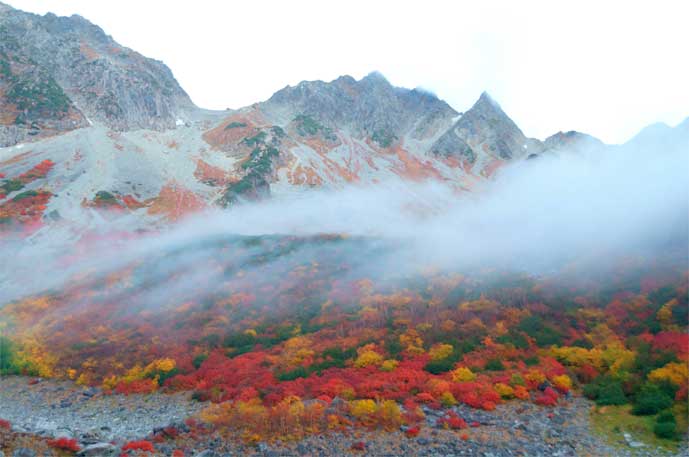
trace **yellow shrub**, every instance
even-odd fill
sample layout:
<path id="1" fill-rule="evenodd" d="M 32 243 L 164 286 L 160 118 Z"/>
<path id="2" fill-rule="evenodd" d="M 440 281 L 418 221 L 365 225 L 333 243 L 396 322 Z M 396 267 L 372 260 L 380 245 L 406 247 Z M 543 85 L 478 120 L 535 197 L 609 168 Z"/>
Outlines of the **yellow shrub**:
<path id="1" fill-rule="evenodd" d="M 450 407 L 456 405 L 457 401 L 451 392 L 446 391 L 441 394 L 439 400 L 442 405 L 446 407 Z"/>
<path id="2" fill-rule="evenodd" d="M 367 344 L 357 350 L 358 356 L 354 363 L 354 367 L 360 368 L 370 366 L 380 366 L 383 362 L 383 356 L 375 351 L 375 344 Z"/>
<path id="3" fill-rule="evenodd" d="M 168 358 L 161 359 L 157 359 L 150 363 L 145 369 L 145 374 L 149 374 L 157 372 L 162 372 L 166 373 L 171 371 L 176 368 L 176 363 L 174 359 Z"/>
<path id="4" fill-rule="evenodd" d="M 429 353 L 431 360 L 438 360 L 445 359 L 453 353 L 453 346 L 449 344 L 440 343 L 433 346 L 429 351 Z"/>
<path id="5" fill-rule="evenodd" d="M 381 370 L 384 371 L 388 372 L 392 371 L 398 366 L 399 362 L 396 360 L 392 359 L 388 359 L 383 362 L 380 367 Z"/>
<path id="6" fill-rule="evenodd" d="M 105 378 L 102 383 L 102 388 L 105 390 L 113 390 L 117 385 L 118 381 L 117 376 L 113 375 L 112 376 Z"/>
<path id="7" fill-rule="evenodd" d="M 575 366 L 580 366 L 587 364 L 599 368 L 603 366 L 603 362 L 602 358 L 603 354 L 602 350 L 597 348 L 589 349 L 578 347 L 552 347 L 549 352 L 559 361 L 566 365 Z"/>
<path id="8" fill-rule="evenodd" d="M 350 402 L 350 412 L 355 418 L 361 419 L 369 417 L 376 413 L 377 409 L 377 405 L 373 400 L 369 399 L 364 399 L 360 400 L 355 400 Z"/>
<path id="9" fill-rule="evenodd" d="M 498 383 L 494 385 L 495 392 L 496 391 L 502 398 L 506 399 L 510 399 L 514 397 L 514 389 L 508 385 L 503 383 Z"/>
<path id="10" fill-rule="evenodd" d="M 386 428 L 390 429 L 397 428 L 402 422 L 402 417 L 400 409 L 398 405 L 395 401 L 391 400 L 385 400 L 380 402 L 377 407 L 380 420 Z"/>
<path id="11" fill-rule="evenodd" d="M 458 382 L 467 382 L 472 381 L 477 377 L 469 368 L 463 367 L 459 367 L 451 372 L 451 377 L 453 381 Z"/>
<path id="12" fill-rule="evenodd" d="M 280 366 L 285 369 L 286 369 L 300 365 L 306 360 L 313 356 L 315 352 L 310 348 L 313 346 L 313 342 L 309 338 L 301 336 L 296 336 L 287 340 L 284 345 L 283 351 L 280 357 Z"/>
<path id="13" fill-rule="evenodd" d="M 649 373 L 648 378 L 651 381 L 662 381 L 666 380 L 678 386 L 680 386 L 687 383 L 689 379 L 689 369 L 686 363 L 671 362 L 662 367 L 654 370 Z"/>
<path id="14" fill-rule="evenodd" d="M 636 358 L 636 352 L 626 349 L 622 343 L 617 341 L 612 341 L 604 347 L 602 354 L 602 358 L 607 367 L 608 366 L 611 373 L 617 373 L 631 368 Z"/>
<path id="15" fill-rule="evenodd" d="M 143 379 L 145 376 L 145 370 L 138 364 L 128 370 L 121 380 L 126 383 Z"/>
<path id="16" fill-rule="evenodd" d="M 554 376 L 552 379 L 553 384 L 556 388 L 564 390 L 568 390 L 571 389 L 572 385 L 572 381 L 569 376 L 565 375 L 567 374 L 561 374 L 563 375 Z"/>
<path id="17" fill-rule="evenodd" d="M 412 354 L 417 355 L 423 354 L 425 352 L 423 348 L 423 341 L 418 332 L 414 329 L 410 329 L 405 333 L 400 335 L 399 338 L 400 343 L 405 347 L 405 350 Z"/>
<path id="18" fill-rule="evenodd" d="M 530 369 L 526 375 L 525 374 L 525 379 L 528 381 L 533 382 L 537 384 L 539 384 L 543 383 L 546 379 L 545 375 L 541 372 L 538 370 L 534 369 Z"/>

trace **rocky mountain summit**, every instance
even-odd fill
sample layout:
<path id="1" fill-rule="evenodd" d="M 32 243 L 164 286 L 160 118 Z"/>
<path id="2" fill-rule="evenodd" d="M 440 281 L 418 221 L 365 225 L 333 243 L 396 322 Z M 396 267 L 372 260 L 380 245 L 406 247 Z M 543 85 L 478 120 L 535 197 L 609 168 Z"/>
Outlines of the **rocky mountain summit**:
<path id="1" fill-rule="evenodd" d="M 137 53 L 118 44 L 100 28 L 79 16 L 59 17 L 51 13 L 41 16 L 22 12 L 0 3 L 0 103 L 3 113 L 0 123 L 0 146 L 9 146 L 33 137 L 40 138 L 87 126 L 92 121 L 98 121 L 115 130 L 172 128 L 184 113 L 194 108 L 193 103 L 177 83 L 169 69 L 161 62 L 146 58 Z"/>
<path id="2" fill-rule="evenodd" d="M 350 76 L 343 76 L 329 83 L 318 81 L 302 82 L 294 87 L 287 87 L 277 92 L 266 102 L 261 105 L 262 109 L 273 114 L 275 121 L 291 121 L 290 117 L 296 113 L 316 119 L 330 129 L 347 129 L 356 134 L 369 137 L 381 147 L 388 147 L 408 133 L 412 138 L 423 139 L 458 113 L 446 103 L 435 96 L 417 89 L 411 90 L 394 87 L 378 72 L 374 72 L 357 81 Z"/>

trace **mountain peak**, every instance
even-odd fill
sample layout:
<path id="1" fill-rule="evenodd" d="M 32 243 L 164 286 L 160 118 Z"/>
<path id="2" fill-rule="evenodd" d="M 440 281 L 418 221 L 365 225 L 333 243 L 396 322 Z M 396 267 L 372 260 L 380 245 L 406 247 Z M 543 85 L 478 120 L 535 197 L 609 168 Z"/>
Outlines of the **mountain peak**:
<path id="1" fill-rule="evenodd" d="M 488 103 L 497 104 L 487 91 L 482 91 L 482 92 L 477 102 L 478 103 Z"/>
<path id="2" fill-rule="evenodd" d="M 451 129 L 442 136 L 431 148 L 431 152 L 437 155 L 448 156 L 455 155 L 460 156 L 472 163 L 476 160 L 481 151 L 487 152 L 497 159 L 506 160 L 523 155 L 528 152 L 529 142 L 517 126 L 485 90 L 470 109 L 464 113 Z"/>
<path id="3" fill-rule="evenodd" d="M 364 82 L 378 84 L 382 84 L 392 86 L 389 82 L 381 72 L 377 71 L 372 71 L 360 80 L 360 82 Z"/>
<path id="4" fill-rule="evenodd" d="M 483 91 L 479 98 L 468 112 L 472 111 L 472 110 L 486 113 L 493 112 L 501 116 L 508 117 L 504 112 L 498 103 L 492 98 L 488 92 Z"/>

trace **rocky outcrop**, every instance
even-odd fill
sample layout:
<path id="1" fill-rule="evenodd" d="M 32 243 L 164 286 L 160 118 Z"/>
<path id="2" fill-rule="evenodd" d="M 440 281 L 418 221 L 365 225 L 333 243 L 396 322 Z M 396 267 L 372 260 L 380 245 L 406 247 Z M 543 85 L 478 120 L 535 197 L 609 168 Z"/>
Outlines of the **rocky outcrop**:
<path id="1" fill-rule="evenodd" d="M 0 105 L 4 109 L 0 123 L 0 144 L 6 146 L 34 137 L 48 136 L 88 125 L 88 120 L 99 121 L 116 130 L 127 130 L 145 128 L 158 130 L 175 127 L 178 119 L 195 107 L 187 95 L 180 87 L 169 69 L 161 62 L 150 59 L 121 46 L 99 28 L 80 16 L 60 17 L 50 13 L 42 16 L 22 12 L 0 3 Z"/>

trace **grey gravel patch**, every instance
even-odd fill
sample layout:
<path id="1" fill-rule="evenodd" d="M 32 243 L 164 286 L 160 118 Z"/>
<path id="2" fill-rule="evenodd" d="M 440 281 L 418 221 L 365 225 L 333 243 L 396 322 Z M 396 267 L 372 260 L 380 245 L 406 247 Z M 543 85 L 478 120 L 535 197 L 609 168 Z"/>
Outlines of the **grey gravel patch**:
<path id="1" fill-rule="evenodd" d="M 112 441 L 118 443 L 145 437 L 154 430 L 184 419 L 199 412 L 205 404 L 189 400 L 189 394 L 176 394 L 168 395 L 156 393 L 148 395 L 105 395 L 97 389 L 81 387 L 68 382 L 52 381 L 44 381 L 29 386 L 27 378 L 17 377 L 0 378 L 0 409 L 2 418 L 11 422 L 15 431 L 35 434 L 47 437 L 74 437 L 85 446 Z"/>

